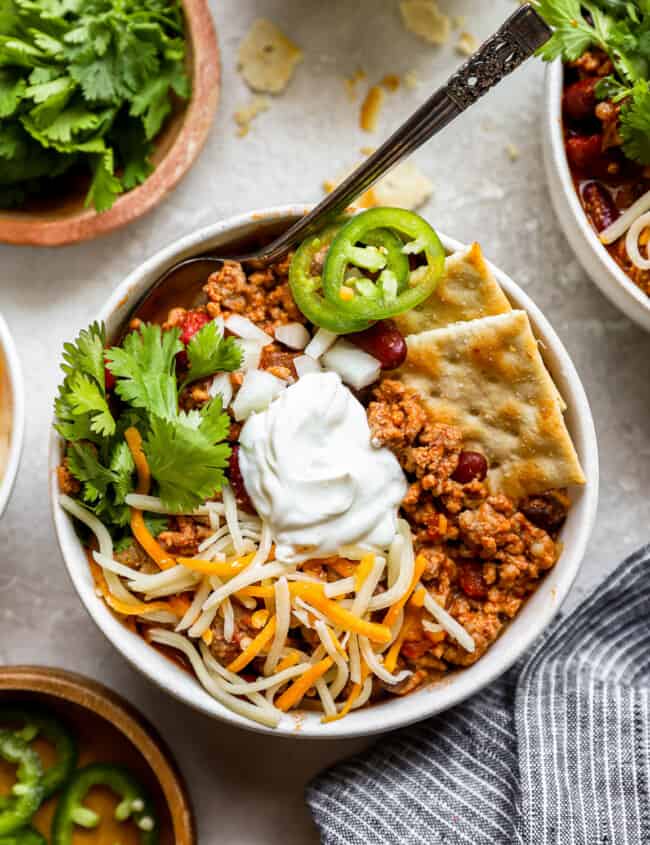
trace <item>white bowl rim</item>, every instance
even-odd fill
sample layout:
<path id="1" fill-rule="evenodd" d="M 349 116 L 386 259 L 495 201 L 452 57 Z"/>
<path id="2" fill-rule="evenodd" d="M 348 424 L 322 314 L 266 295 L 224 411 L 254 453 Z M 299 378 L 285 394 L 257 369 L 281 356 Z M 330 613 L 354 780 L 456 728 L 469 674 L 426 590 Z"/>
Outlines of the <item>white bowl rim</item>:
<path id="1" fill-rule="evenodd" d="M 11 495 L 17 475 L 24 441 L 25 409 L 24 385 L 21 365 L 16 347 L 4 317 L 0 313 L 0 352 L 4 357 L 8 372 L 9 386 L 11 391 L 12 411 L 12 418 L 9 451 L 6 465 L 0 479 L 0 518 L 2 517 Z"/>
<path id="2" fill-rule="evenodd" d="M 557 178 L 549 186 L 559 220 L 571 242 L 565 219 L 554 195 L 554 188 L 559 180 L 564 202 L 574 219 L 574 227 L 594 255 L 593 270 L 586 262 L 572 243 L 583 265 L 595 283 L 607 297 L 629 317 L 646 330 L 650 330 L 650 298 L 630 278 L 615 261 L 600 241 L 589 221 L 576 192 L 567 159 L 562 130 L 562 110 L 563 64 L 560 58 L 547 66 L 545 78 L 545 118 L 546 127 L 545 140 L 547 169 L 552 169 Z"/>
<path id="3" fill-rule="evenodd" d="M 277 736 L 316 739 L 340 739 L 372 735 L 412 724 L 449 708 L 472 695 L 506 671 L 533 642 L 552 620 L 570 589 L 578 572 L 596 518 L 599 468 L 595 429 L 587 397 L 570 357 L 549 323 L 529 297 L 504 273 L 490 264 L 492 270 L 508 295 L 526 310 L 547 353 L 553 352 L 555 376 L 564 392 L 570 412 L 575 412 L 574 438 L 587 480 L 570 514 L 577 521 L 573 542 L 565 547 L 560 561 L 524 607 L 520 616 L 531 606 L 536 606 L 535 624 L 519 628 L 517 641 L 508 638 L 516 619 L 485 655 L 473 666 L 455 673 L 452 679 L 401 698 L 352 712 L 343 720 L 322 724 L 317 713 L 286 714 L 277 728 L 268 728 L 232 713 L 210 697 L 193 676 L 176 666 L 120 623 L 96 594 L 85 555 L 68 516 L 59 504 L 56 468 L 60 453 L 60 439 L 53 428 L 50 441 L 50 499 L 57 538 L 68 573 L 89 615 L 113 645 L 132 666 L 171 695 L 209 716 L 245 729 Z M 259 210 L 235 216 L 186 236 L 155 254 L 117 286 L 97 317 L 102 321 L 119 312 L 121 319 L 125 314 L 127 301 L 147 286 L 143 280 L 156 278 L 179 257 L 195 253 L 205 244 L 222 238 L 225 243 L 230 232 L 234 238 L 242 228 L 300 216 L 312 207 L 294 204 Z M 442 243 L 449 252 L 464 248 L 459 242 L 441 235 Z"/>

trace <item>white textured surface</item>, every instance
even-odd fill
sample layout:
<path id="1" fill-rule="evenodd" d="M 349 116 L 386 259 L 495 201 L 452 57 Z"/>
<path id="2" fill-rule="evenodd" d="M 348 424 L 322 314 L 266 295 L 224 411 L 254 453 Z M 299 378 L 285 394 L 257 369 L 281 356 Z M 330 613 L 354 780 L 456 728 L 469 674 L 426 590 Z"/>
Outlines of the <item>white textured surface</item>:
<path id="1" fill-rule="evenodd" d="M 207 148 L 192 172 L 167 202 L 134 226 L 96 242 L 51 251 L 0 246 L 0 306 L 15 335 L 28 381 L 26 451 L 14 496 L 0 528 L 0 663 L 40 662 L 85 672 L 119 690 L 150 716 L 170 742 L 189 781 L 198 813 L 202 843 L 304 843 L 317 841 L 301 798 L 305 779 L 335 758 L 358 751 L 364 742 L 321 744 L 261 737 L 213 723 L 169 699 L 131 670 L 90 623 L 66 577 L 51 528 L 46 489 L 46 443 L 61 343 L 90 321 L 114 284 L 146 256 L 177 237 L 222 216 L 270 204 L 318 199 L 321 181 L 353 165 L 362 146 L 374 144 L 411 111 L 460 60 L 451 48 L 433 49 L 402 31 L 395 0 L 264 0 L 231 0 L 213 5 L 223 53 L 223 93 L 219 114 Z M 582 573 L 567 605 L 568 609 L 626 554 L 647 540 L 650 521 L 650 450 L 648 432 L 650 338 L 609 305 L 582 272 L 554 220 L 543 176 L 540 145 L 541 67 L 533 62 L 417 155 L 422 169 L 432 178 L 436 191 L 425 213 L 438 228 L 461 240 L 480 239 L 487 255 L 525 288 L 548 315 L 573 356 L 592 403 L 601 446 L 602 482 L 600 517 Z M 305 59 L 286 94 L 255 121 L 247 138 L 236 139 L 232 113 L 249 98 L 234 69 L 237 44 L 253 17 L 264 13 L 285 29 L 305 51 Z M 350 104 L 341 81 L 361 64 L 374 82 L 388 72 L 417 71 L 421 87 L 387 97 L 378 136 L 363 135 L 357 128 L 358 103 Z M 442 0 L 448 10 L 467 15 L 467 29 L 484 36 L 516 6 L 509 0 Z M 521 156 L 514 164 L 505 150 L 508 143 L 518 146 Z"/>

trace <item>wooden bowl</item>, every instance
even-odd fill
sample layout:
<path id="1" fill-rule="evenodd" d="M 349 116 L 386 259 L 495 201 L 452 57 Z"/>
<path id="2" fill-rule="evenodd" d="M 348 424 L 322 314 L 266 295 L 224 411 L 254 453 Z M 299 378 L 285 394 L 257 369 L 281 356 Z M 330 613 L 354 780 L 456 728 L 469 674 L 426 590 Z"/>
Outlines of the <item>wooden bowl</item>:
<path id="1" fill-rule="evenodd" d="M 69 725 L 79 741 L 80 766 L 94 761 L 125 764 L 143 782 L 154 801 L 160 821 L 160 845 L 195 845 L 198 841 L 192 807 L 185 783 L 166 745 L 151 725 L 129 704 L 113 692 L 95 681 L 74 673 L 47 667 L 27 666 L 0 667 L 0 704 L 13 700 L 34 702 L 57 714 Z M 34 824 L 47 838 L 57 799 L 57 795 L 46 801 L 35 816 Z M 117 840 L 118 829 L 111 840 Z M 0 783 L 3 773 L 0 768 Z"/>
<path id="2" fill-rule="evenodd" d="M 84 208 L 84 202 L 89 183 L 73 184 L 69 193 L 56 199 L 35 199 L 18 209 L 0 210 L 0 241 L 15 244 L 42 246 L 58 246 L 91 239 L 110 232 L 127 224 L 145 214 L 166 197 L 187 172 L 204 146 L 217 107 L 220 79 L 219 52 L 214 24 L 206 0 L 183 0 L 186 21 L 187 57 L 192 86 L 192 94 L 188 105 L 181 105 L 171 114 L 156 141 L 152 159 L 155 169 L 142 185 L 120 196 L 110 210 L 99 214 L 93 208 Z"/>

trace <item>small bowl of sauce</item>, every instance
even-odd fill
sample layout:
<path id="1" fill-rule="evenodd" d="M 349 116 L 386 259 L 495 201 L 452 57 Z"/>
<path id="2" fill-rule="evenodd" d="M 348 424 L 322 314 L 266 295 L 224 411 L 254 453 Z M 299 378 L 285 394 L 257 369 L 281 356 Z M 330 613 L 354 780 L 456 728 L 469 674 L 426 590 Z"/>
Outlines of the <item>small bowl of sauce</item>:
<path id="1" fill-rule="evenodd" d="M 0 313 L 0 518 L 6 508 L 17 474 L 22 449 L 24 428 L 24 391 L 21 366 L 8 326 Z"/>
<path id="2" fill-rule="evenodd" d="M 125 800 L 112 786 L 100 783 L 84 791 L 82 812 L 89 811 L 90 824 L 74 824 L 71 842 L 75 845 L 141 845 L 143 841 L 164 845 L 194 845 L 198 842 L 193 810 L 185 782 L 168 748 L 149 723 L 132 706 L 101 684 L 76 674 L 48 667 L 18 666 L 0 668 L 0 722 L 15 717 L 16 724 L 0 724 L 0 731 L 6 728 L 23 731 L 20 735 L 30 739 L 29 745 L 39 756 L 46 776 L 64 756 L 44 728 L 32 739 L 29 733 L 29 714 L 35 714 L 63 728 L 74 744 L 76 757 L 61 787 L 43 800 L 29 824 L 49 841 L 53 841 L 53 823 L 61 804 L 67 802 L 74 782 L 92 767 L 102 772 L 108 782 L 113 772 L 122 772 L 141 790 L 146 802 L 146 813 L 133 812 L 120 820 L 119 805 Z M 16 767 L 0 757 L 0 797 L 10 795 L 16 784 Z M 10 717 L 12 711 L 25 715 L 25 726 L 18 723 L 20 716 Z M 154 824 L 156 835 L 150 838 L 144 834 Z M 131 801 L 139 810 L 138 801 Z"/>

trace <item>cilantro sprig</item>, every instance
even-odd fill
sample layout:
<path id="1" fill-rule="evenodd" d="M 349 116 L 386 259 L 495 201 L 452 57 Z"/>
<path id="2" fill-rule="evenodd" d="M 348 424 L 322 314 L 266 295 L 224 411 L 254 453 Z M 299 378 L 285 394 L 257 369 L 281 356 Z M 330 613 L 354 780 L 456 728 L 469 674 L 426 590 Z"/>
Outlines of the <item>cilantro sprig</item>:
<path id="1" fill-rule="evenodd" d="M 631 159 L 645 165 L 650 165 L 650 90 L 649 86 L 650 64 L 650 3 L 644 0 L 542 0 L 536 0 L 537 9 L 554 30 L 553 37 L 537 51 L 543 59 L 550 61 L 559 57 L 566 61 L 576 61 L 588 48 L 599 48 L 607 53 L 614 67 L 614 73 L 601 81 L 596 88 L 596 95 L 602 99 L 611 99 L 621 103 L 619 130 L 623 143 L 623 152 Z"/>
<path id="2" fill-rule="evenodd" d="M 86 203 L 101 211 L 109 209 L 119 194 L 141 184 L 151 172 L 152 143 L 172 109 L 173 95 L 185 99 L 189 96 L 189 82 L 184 68 L 185 48 L 182 11 L 179 0 L 17 0 L 0 0 L 0 207 L 22 203 L 30 194 L 44 191 L 52 180 L 75 166 L 85 167 L 92 177 Z"/>
<path id="3" fill-rule="evenodd" d="M 143 439 L 143 448 L 157 492 L 170 510 L 192 510 L 220 489 L 231 450 L 226 441 L 230 418 L 223 411 L 219 395 L 201 408 L 186 412 L 179 407 L 179 397 L 187 383 L 216 373 L 235 370 L 241 365 L 241 350 L 235 339 L 224 339 L 213 321 L 203 326 L 186 347 L 188 375 L 180 384 L 176 371 L 177 354 L 184 348 L 176 328 L 163 332 L 159 325 L 143 324 L 138 331 L 127 334 L 120 346 L 106 348 L 105 327 L 96 322 L 81 332 L 75 341 L 64 345 L 62 368 L 64 376 L 55 404 L 56 429 L 67 442 L 66 463 L 68 470 L 81 485 L 80 498 L 120 538 L 129 522 L 129 509 L 124 499 L 135 488 L 135 465 L 123 436 L 127 427 L 136 426 Z M 113 392 L 106 391 L 106 370 L 116 379 Z"/>

